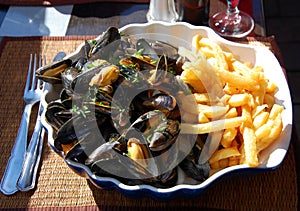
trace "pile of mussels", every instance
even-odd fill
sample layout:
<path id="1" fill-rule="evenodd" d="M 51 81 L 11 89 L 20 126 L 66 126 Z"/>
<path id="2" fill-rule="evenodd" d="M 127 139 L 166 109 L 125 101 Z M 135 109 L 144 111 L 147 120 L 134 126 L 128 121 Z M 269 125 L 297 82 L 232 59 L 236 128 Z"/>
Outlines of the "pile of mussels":
<path id="1" fill-rule="evenodd" d="M 49 103 L 46 112 L 46 120 L 52 127 L 54 131 L 54 144 L 56 149 L 62 152 L 64 158 L 87 166 L 93 174 L 104 177 L 113 177 L 128 185 L 147 184 L 158 187 L 170 187 L 182 182 L 178 178 L 183 175 L 198 184 L 204 181 L 209 175 L 209 163 L 200 164 L 198 161 L 205 138 L 198 135 L 180 134 L 181 115 L 180 106 L 182 100 L 180 96 L 191 93 L 192 89 L 178 78 L 182 71 L 181 67 L 185 59 L 179 56 L 177 48 L 164 42 L 147 40 L 142 38 L 135 39 L 128 35 L 121 34 L 117 28 L 111 27 L 96 39 L 85 41 L 85 45 L 78 54 L 49 64 L 40 68 L 37 72 L 37 76 L 44 81 L 53 84 L 63 84 L 59 99 Z"/>

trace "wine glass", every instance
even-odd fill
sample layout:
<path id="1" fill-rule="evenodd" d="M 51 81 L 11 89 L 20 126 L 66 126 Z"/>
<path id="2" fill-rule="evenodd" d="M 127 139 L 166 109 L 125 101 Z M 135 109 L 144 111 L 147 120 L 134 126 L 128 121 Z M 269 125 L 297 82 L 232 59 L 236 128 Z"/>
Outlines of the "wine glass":
<path id="1" fill-rule="evenodd" d="M 238 9 L 239 0 L 227 0 L 227 10 L 224 12 L 220 12 L 213 15 L 209 20 L 209 25 L 215 32 L 224 37 L 228 37 L 239 38 L 246 36 L 253 30 L 254 26 L 254 22 L 252 17 L 246 13 L 238 10 L 240 9 Z"/>

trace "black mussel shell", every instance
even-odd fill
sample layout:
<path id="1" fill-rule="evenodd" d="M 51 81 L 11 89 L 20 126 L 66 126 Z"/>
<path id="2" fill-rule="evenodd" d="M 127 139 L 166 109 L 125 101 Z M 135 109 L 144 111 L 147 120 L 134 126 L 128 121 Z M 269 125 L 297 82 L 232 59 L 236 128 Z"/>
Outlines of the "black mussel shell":
<path id="1" fill-rule="evenodd" d="M 197 164 L 191 160 L 187 158 L 185 158 L 179 165 L 180 168 L 184 171 L 186 175 L 194 179 L 195 180 L 202 182 L 206 180 L 207 179 L 209 175 L 210 167 L 209 163 L 207 162 L 203 164 Z"/>

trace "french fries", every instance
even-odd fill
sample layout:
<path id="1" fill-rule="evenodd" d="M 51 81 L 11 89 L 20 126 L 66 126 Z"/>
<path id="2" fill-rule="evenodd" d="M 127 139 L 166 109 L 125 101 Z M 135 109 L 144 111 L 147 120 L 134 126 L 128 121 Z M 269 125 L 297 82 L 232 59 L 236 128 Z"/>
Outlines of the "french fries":
<path id="1" fill-rule="evenodd" d="M 212 169 L 219 169 L 234 165 L 245 164 L 251 167 L 257 167 L 259 164 L 259 158 L 260 152 L 272 144 L 278 137 L 281 133 L 283 128 L 282 117 L 283 106 L 276 104 L 274 95 L 278 88 L 274 83 L 269 81 L 265 76 L 263 68 L 259 66 L 253 66 L 249 63 L 243 63 L 234 57 L 231 52 L 224 51 L 220 45 L 207 38 L 203 38 L 199 35 L 195 35 L 192 40 L 193 50 L 190 51 L 181 47 L 179 49 L 179 54 L 189 60 L 182 65 L 183 71 L 180 77 L 186 83 L 192 87 L 192 95 L 195 101 L 198 105 L 197 109 L 190 111 L 188 102 L 182 102 L 183 111 L 182 117 L 186 122 L 181 124 L 181 132 L 189 134 L 202 134 L 220 131 L 224 131 L 218 149 L 212 154 L 208 160 Z"/>

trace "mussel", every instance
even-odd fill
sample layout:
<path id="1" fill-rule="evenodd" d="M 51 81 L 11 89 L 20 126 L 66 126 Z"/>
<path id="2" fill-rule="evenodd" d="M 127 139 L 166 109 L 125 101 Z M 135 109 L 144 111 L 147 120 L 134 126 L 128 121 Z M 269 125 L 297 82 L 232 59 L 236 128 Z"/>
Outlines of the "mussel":
<path id="1" fill-rule="evenodd" d="M 158 93 L 160 94 L 156 94 L 143 102 L 143 105 L 146 106 L 151 107 L 151 108 L 159 110 L 163 112 L 167 112 L 171 111 L 176 108 L 177 102 L 174 96 L 162 93 Z"/>
<path id="2" fill-rule="evenodd" d="M 119 31 L 116 27 L 109 27 L 103 34 L 99 36 L 97 40 L 89 40 L 85 41 L 85 45 L 79 51 L 78 56 L 74 55 L 68 58 L 50 63 L 38 69 L 36 73 L 37 77 L 42 80 L 53 84 L 57 83 L 61 83 L 61 74 L 65 74 L 64 75 L 65 82 L 69 87 L 70 81 L 73 81 L 74 77 L 82 73 L 88 61 L 93 61 L 99 59 L 109 61 L 110 57 L 120 45 L 120 42 L 118 42 L 121 38 Z M 80 53 L 83 49 L 84 53 Z"/>
<path id="3" fill-rule="evenodd" d="M 72 62 L 72 60 L 68 59 L 62 59 L 64 60 L 59 60 L 48 64 L 44 66 L 43 66 L 36 71 L 36 76 L 40 79 L 46 82 L 53 84 L 61 83 L 61 73 L 63 73 L 66 69 L 67 68 L 71 66 Z"/>
<path id="4" fill-rule="evenodd" d="M 201 147 L 191 134 L 180 134 L 181 114 L 181 106 L 187 96 L 191 96 L 192 91 L 188 85 L 180 79 L 181 67 L 178 63 L 179 59 L 177 48 L 167 43 L 140 38 L 133 44 L 126 35 L 121 36 L 117 28 L 111 27 L 95 40 L 86 40 L 79 53 L 43 67 L 37 72 L 37 76 L 43 80 L 52 83 L 62 83 L 63 87 L 58 100 L 49 103 L 46 113 L 47 120 L 55 130 L 54 147 L 63 154 L 64 159 L 81 163 L 88 167 L 94 175 L 113 177 L 128 185 L 139 184 L 148 184 L 159 187 L 170 187 L 176 184 L 178 180 L 178 169 L 182 169 L 186 176 L 201 182 L 208 178 L 209 168 L 208 162 L 200 165 L 198 161 Z"/>

